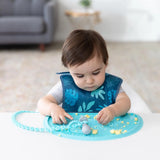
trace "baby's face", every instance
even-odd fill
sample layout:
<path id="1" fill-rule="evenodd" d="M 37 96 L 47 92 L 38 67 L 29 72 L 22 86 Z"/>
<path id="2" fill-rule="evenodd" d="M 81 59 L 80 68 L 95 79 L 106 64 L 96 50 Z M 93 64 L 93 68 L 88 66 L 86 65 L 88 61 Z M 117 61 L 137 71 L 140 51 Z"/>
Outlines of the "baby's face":
<path id="1" fill-rule="evenodd" d="M 102 60 L 102 58 L 98 58 L 96 55 L 95 57 L 88 61 L 82 64 L 77 66 L 78 65 L 72 66 L 68 66 L 68 68 L 73 79 L 76 85 L 80 88 L 87 91 L 93 91 L 100 87 L 104 82 L 105 78 L 105 74 L 106 66 L 107 66 Z"/>

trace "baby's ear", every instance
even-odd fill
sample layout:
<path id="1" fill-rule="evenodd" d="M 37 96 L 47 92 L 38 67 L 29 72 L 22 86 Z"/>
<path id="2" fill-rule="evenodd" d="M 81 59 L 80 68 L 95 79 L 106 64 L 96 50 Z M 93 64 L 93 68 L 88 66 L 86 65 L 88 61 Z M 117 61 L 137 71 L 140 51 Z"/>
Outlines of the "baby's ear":
<path id="1" fill-rule="evenodd" d="M 108 61 L 106 61 L 105 66 L 106 68 L 108 65 Z"/>

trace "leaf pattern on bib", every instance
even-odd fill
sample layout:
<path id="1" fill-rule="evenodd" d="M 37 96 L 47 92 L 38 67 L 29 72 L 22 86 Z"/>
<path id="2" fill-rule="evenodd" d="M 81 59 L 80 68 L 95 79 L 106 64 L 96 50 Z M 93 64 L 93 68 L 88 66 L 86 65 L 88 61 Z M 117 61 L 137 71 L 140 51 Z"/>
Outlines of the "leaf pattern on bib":
<path id="1" fill-rule="evenodd" d="M 116 90 L 115 90 L 111 89 L 113 90 L 108 91 L 107 96 L 108 94 L 108 99 L 110 103 L 113 103 L 113 98 L 114 98 L 116 94 Z"/>
<path id="2" fill-rule="evenodd" d="M 70 89 L 66 89 L 65 92 L 65 103 L 71 106 L 74 106 L 77 101 L 79 96 L 78 97 L 78 92 L 77 92 L 74 90 Z"/>
<path id="3" fill-rule="evenodd" d="M 104 89 L 103 91 L 104 87 L 105 86 L 101 86 L 100 88 L 96 90 L 91 92 L 91 97 L 95 97 L 96 99 L 101 98 L 102 100 L 106 99 L 104 97 L 105 93 Z"/>
<path id="4" fill-rule="evenodd" d="M 89 102 L 86 106 L 86 103 L 84 101 L 80 107 L 79 105 L 78 112 L 92 112 L 91 108 L 95 103 L 95 101 L 93 101 Z"/>

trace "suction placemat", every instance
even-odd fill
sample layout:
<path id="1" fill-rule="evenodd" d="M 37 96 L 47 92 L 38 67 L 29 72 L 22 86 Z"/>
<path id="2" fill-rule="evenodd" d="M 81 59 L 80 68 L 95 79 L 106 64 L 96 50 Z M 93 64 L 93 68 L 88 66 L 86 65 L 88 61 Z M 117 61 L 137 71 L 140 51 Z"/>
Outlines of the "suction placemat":
<path id="1" fill-rule="evenodd" d="M 97 113 L 70 113 L 74 120 L 70 121 L 69 120 L 67 125 L 63 124 L 64 125 L 53 124 L 52 122 L 52 118 L 50 117 L 46 117 L 44 120 L 44 127 L 47 129 L 52 130 L 52 133 L 61 137 L 69 138 L 73 139 L 82 140 L 90 140 L 94 141 L 99 140 L 107 140 L 120 138 L 128 136 L 133 134 L 139 131 L 143 125 L 143 121 L 141 117 L 139 115 L 132 113 L 128 113 L 124 116 L 116 117 L 108 124 L 106 125 L 102 125 L 97 122 L 96 117 Z M 79 120 L 82 116 L 87 117 L 88 121 L 87 123 L 91 128 L 91 133 L 87 135 L 85 135 L 82 131 L 82 125 L 79 121 Z"/>
<path id="2" fill-rule="evenodd" d="M 141 117 L 139 115 L 132 113 L 127 113 L 126 115 L 118 117 L 115 117 L 111 122 L 106 125 L 99 124 L 96 119 L 96 117 L 97 113 L 69 113 L 73 118 L 73 120 L 71 120 L 67 119 L 68 123 L 66 124 L 58 125 L 60 124 L 53 124 L 52 121 L 52 117 L 48 116 L 42 118 L 39 113 L 35 112 L 27 111 L 20 111 L 13 114 L 12 119 L 14 123 L 15 124 L 19 127 L 23 129 L 24 129 L 37 132 L 48 132 L 58 136 L 61 137 L 72 139 L 83 140 L 93 141 L 104 140 L 108 140 L 126 137 L 131 135 L 137 132 L 141 129 L 143 125 L 143 121 Z M 33 125 L 29 124 L 32 122 L 26 121 L 27 118 L 28 120 L 32 117 L 37 117 L 36 120 L 38 123 Z M 21 120 L 20 122 L 20 116 L 23 121 Z M 25 118 L 23 118 L 25 114 L 26 114 Z M 44 124 L 39 124 L 42 123 Z"/>

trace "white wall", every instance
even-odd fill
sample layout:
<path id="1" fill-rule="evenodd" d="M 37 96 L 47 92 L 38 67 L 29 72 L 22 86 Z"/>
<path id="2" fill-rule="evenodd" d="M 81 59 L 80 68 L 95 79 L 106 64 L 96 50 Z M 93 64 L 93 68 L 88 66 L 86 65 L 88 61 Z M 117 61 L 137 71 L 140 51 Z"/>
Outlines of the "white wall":
<path id="1" fill-rule="evenodd" d="M 101 12 L 101 17 L 102 21 L 97 26 L 96 24 L 95 30 L 96 30 L 103 35 L 104 39 L 108 41 L 159 41 L 160 39 L 160 0 L 91 0 L 93 1 L 92 8 Z M 70 9 L 76 9 L 80 8 L 79 4 L 79 0 L 58 0 L 58 10 L 59 10 L 57 31 L 55 36 L 55 40 L 58 41 L 63 41 L 72 29 L 73 29 L 70 22 L 64 14 L 65 10 Z"/>

